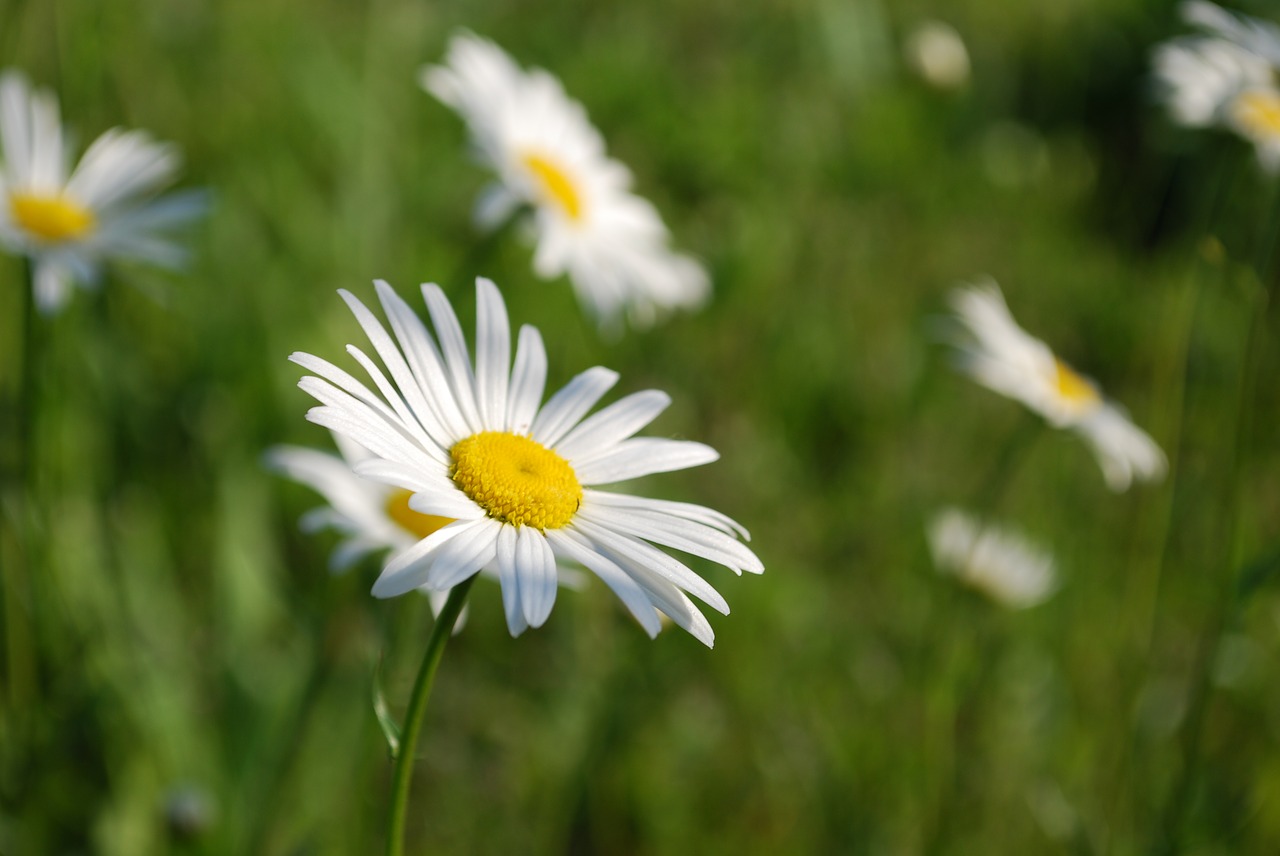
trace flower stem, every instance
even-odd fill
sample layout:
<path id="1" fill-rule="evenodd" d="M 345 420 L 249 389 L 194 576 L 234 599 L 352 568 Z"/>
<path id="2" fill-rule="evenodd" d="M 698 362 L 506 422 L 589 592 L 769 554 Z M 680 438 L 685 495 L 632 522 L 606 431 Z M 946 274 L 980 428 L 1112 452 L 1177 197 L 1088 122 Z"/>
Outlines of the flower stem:
<path id="1" fill-rule="evenodd" d="M 426 706 L 443 651 L 477 574 L 460 583 L 451 590 L 448 599 L 436 619 L 413 689 L 396 757 L 391 799 L 386 850 L 387 856 L 402 856 L 404 829 L 417 742 Z"/>

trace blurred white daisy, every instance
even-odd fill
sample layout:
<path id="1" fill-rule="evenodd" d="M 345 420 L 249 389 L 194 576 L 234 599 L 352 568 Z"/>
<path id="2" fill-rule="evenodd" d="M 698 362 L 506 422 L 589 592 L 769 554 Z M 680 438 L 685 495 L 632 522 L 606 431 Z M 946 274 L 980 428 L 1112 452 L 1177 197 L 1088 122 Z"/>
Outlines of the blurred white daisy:
<path id="1" fill-rule="evenodd" d="M 1280 71 L 1280 27 L 1230 12 L 1203 0 L 1194 0 L 1181 5 L 1183 19 L 1202 30 L 1201 34 L 1179 37 L 1157 47 L 1153 54 L 1153 64 L 1160 94 L 1175 121 L 1190 127 L 1224 127 L 1254 144 L 1260 163 L 1271 172 L 1280 169 L 1280 88 L 1277 84 Z"/>
<path id="2" fill-rule="evenodd" d="M 8 70 L 0 78 L 0 240 L 10 251 L 30 256 L 36 303 L 45 314 L 59 310 L 69 299 L 73 282 L 90 288 L 97 283 L 105 259 L 136 259 L 168 267 L 181 265 L 186 252 L 163 233 L 166 229 L 187 221 L 203 210 L 203 197 L 191 193 L 155 199 L 153 194 L 173 180 L 180 161 L 174 147 L 153 142 L 145 132 L 113 129 L 98 137 L 72 171 L 54 96 L 46 91 L 33 91 L 22 74 Z"/>
<path id="3" fill-rule="evenodd" d="M 375 284 L 392 333 L 354 296 L 340 291 L 369 338 L 386 371 L 354 345 L 347 349 L 372 380 L 376 393 L 347 372 L 318 357 L 299 353 L 290 358 L 317 376 L 304 377 L 299 386 L 322 403 L 306 417 L 371 450 L 373 457 L 354 466 L 355 473 L 411 492 L 407 504 L 412 511 L 454 520 L 390 559 L 373 589 L 375 597 L 392 597 L 424 585 L 436 591 L 447 590 L 492 563 L 498 571 L 509 630 L 514 634 L 545 622 L 556 598 L 556 557 L 583 565 L 610 586 L 651 636 L 659 632 L 662 612 L 710 647 L 714 637 L 709 624 L 685 591 L 727 615 L 724 598 L 688 567 L 653 544 L 681 550 L 741 572 L 762 572 L 760 560 L 737 539 L 748 533 L 725 515 L 704 507 L 601 491 L 596 486 L 708 463 L 719 457 L 713 449 L 695 442 L 633 436 L 669 405 L 669 396 L 653 390 L 632 394 L 588 417 L 587 413 L 618 379 L 614 372 L 597 366 L 582 373 L 542 405 L 547 357 L 538 331 L 522 326 L 512 362 L 509 322 L 502 298 L 494 283 L 480 278 L 477 282 L 477 339 L 473 363 L 458 319 L 438 285 L 421 287 L 435 331 L 434 335 L 384 281 Z"/>
<path id="4" fill-rule="evenodd" d="M 1018 533 L 983 524 L 973 516 L 954 508 L 948 508 L 936 514 L 930 522 L 927 531 L 931 554 L 939 571 L 951 575 L 1002 605 L 1016 609 L 1028 608 L 1046 600 L 1058 587 L 1053 557 L 1031 543 Z"/>
<path id="5" fill-rule="evenodd" d="M 360 477 L 354 470 L 357 465 L 375 456 L 339 433 L 333 436 L 339 451 L 337 455 L 306 447 L 278 446 L 267 451 L 266 462 L 271 469 L 313 489 L 327 501 L 328 505 L 314 508 L 302 517 L 299 525 L 306 533 L 332 528 L 344 536 L 330 557 L 330 571 L 342 573 L 371 553 L 389 551 L 386 562 L 394 561 L 398 555 L 454 520 L 447 517 L 418 513 L 409 506 L 411 491 Z M 558 576 L 562 584 L 575 585 L 580 581 L 580 572 L 559 567 Z M 438 613 L 448 593 L 424 590 L 431 598 L 433 611 Z"/>
<path id="6" fill-rule="evenodd" d="M 654 206 L 630 192 L 631 174 L 625 166 L 607 156 L 601 136 L 589 122 L 582 105 L 568 97 L 557 79 L 542 69 L 523 70 L 493 42 L 465 32 L 452 38 L 444 65 L 423 67 L 419 77 L 422 87 L 463 116 L 480 160 L 495 171 L 499 180 L 479 197 L 475 217 L 484 228 L 494 228 L 528 205 L 535 244 L 533 270 L 544 279 L 567 274 L 581 302 L 603 328 L 616 328 L 624 315 L 636 326 L 647 326 L 669 309 L 690 309 L 702 304 L 710 292 L 706 271 L 690 257 L 671 251 L 668 232 Z"/>
<path id="7" fill-rule="evenodd" d="M 956 29 L 943 21 L 927 20 L 918 25 L 909 35 L 904 46 L 904 52 L 907 62 L 920 78 L 936 89 L 945 90 L 960 89 L 968 83 L 971 71 L 969 56 L 964 41 Z"/>
<path id="8" fill-rule="evenodd" d="M 953 290 L 950 300 L 965 333 L 958 345 L 958 367 L 980 384 L 1025 404 L 1055 427 L 1072 429 L 1081 435 L 1094 452 L 1109 487 L 1116 492 L 1126 490 L 1133 479 L 1156 480 L 1163 476 L 1166 466 L 1165 456 L 1149 435 L 1133 424 L 1120 406 L 1104 398 L 1097 386 L 1058 358 L 1044 342 L 1027 334 L 1014 320 L 996 283 L 991 280 Z"/>
<path id="9" fill-rule="evenodd" d="M 420 514 L 409 507 L 410 491 L 356 476 L 354 468 L 373 455 L 336 432 L 334 438 L 340 454 L 336 455 L 305 447 L 277 446 L 268 451 L 266 461 L 270 468 L 313 489 L 327 501 L 329 505 L 316 508 L 304 515 L 299 524 L 306 533 L 331 528 L 345 536 L 330 556 L 330 570 L 336 573 L 345 571 L 368 554 L 385 550 L 401 552 L 451 522 L 451 518 Z"/>

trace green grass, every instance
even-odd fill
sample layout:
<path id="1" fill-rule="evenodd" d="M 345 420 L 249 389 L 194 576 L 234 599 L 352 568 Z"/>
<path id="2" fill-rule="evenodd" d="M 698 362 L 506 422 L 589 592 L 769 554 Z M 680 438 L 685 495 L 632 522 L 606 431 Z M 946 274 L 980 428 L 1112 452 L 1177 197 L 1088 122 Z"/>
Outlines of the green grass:
<path id="1" fill-rule="evenodd" d="M 0 676 L 0 854 L 345 854 L 380 850 L 391 769 L 371 704 L 374 677 L 399 716 L 432 622 L 423 598 L 372 599 L 375 561 L 337 578 L 325 571 L 333 536 L 303 537 L 295 521 L 318 497 L 263 470 L 261 451 L 279 442 L 326 446 L 286 355 L 299 349 L 333 359 L 362 336 L 335 289 L 369 298 L 377 276 L 409 295 L 419 281 L 441 281 L 467 326 L 475 315 L 469 276 L 485 272 L 502 286 L 514 322 L 539 325 L 547 341 L 553 386 L 594 363 L 620 370 L 619 394 L 657 386 L 675 401 L 650 431 L 707 441 L 723 454 L 716 465 L 646 480 L 646 492 L 715 506 L 746 524 L 768 571 L 754 579 L 695 564 L 732 604 L 710 652 L 676 629 L 650 642 L 601 584 L 561 594 L 547 626 L 511 640 L 493 583 L 476 585 L 466 626 L 446 652 L 427 718 L 410 810 L 410 853 L 1271 853 L 1280 831 L 1280 755 L 1275 750 L 1280 599 L 1268 581 L 1233 601 L 1239 568 L 1275 550 L 1280 512 L 1277 314 L 1273 303 L 1276 190 L 1239 144 L 1168 128 L 1147 95 L 1146 51 L 1179 27 L 1163 4 L 1094 0 L 1046 7 L 995 2 L 600 3 L 589 7 L 407 2 L 0 3 L 0 56 L 56 92 L 82 144 L 113 124 L 146 128 L 185 151 L 184 185 L 211 188 L 212 212 L 192 233 L 196 262 L 183 276 L 117 268 L 104 289 L 34 327 L 39 368 L 35 409 L 19 414 L 24 265 L 0 258 L 0 366 L 6 475 L 25 465 L 32 487 L 5 482 L 3 551 L 6 656 Z M 610 342 L 582 318 L 567 283 L 535 280 L 520 242 L 506 241 L 481 272 L 458 270 L 476 239 L 469 208 L 488 176 L 466 159 L 461 120 L 415 87 L 415 72 L 463 25 L 562 77 L 686 249 L 709 265 L 716 293 L 706 310 Z M 1012 614 L 955 588 L 930 567 L 923 523 L 939 505 L 970 504 L 1004 447 L 1033 417 L 951 372 L 934 330 L 950 285 L 986 272 L 998 278 L 1018 319 L 1127 406 L 1177 465 L 1165 483 L 1111 495 L 1083 443 L 1061 432 L 1039 431 L 997 511 L 1056 552 L 1064 586 L 1046 605 Z M 915 21 L 943 16 L 963 32 L 975 63 L 972 86 L 952 96 L 930 91 L 902 69 L 895 46 Z M 166 825 L 166 802 L 182 788 L 201 793 L 213 812 L 194 836 Z M 986 163 L 1010 126 L 1021 176 L 1015 186 L 994 183 Z M 18 460 L 21 420 L 31 420 L 35 449 Z M 1255 314 L 1254 374 L 1243 371 Z"/>

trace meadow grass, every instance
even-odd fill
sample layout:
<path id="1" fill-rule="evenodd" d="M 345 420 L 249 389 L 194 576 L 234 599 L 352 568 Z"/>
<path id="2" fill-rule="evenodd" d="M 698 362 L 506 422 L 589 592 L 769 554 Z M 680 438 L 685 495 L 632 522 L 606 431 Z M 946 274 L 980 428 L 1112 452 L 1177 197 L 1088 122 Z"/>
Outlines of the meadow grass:
<path id="1" fill-rule="evenodd" d="M 336 357 L 361 336 L 335 289 L 372 298 L 371 279 L 386 278 L 407 298 L 419 281 L 439 281 L 470 326 L 476 273 L 499 282 L 514 322 L 537 324 L 548 342 L 551 386 L 596 363 L 621 372 L 618 394 L 660 387 L 675 400 L 650 433 L 704 440 L 723 454 L 717 464 L 647 480 L 655 494 L 714 506 L 746 524 L 768 572 L 740 580 L 706 562 L 694 564 L 731 602 L 712 651 L 672 629 L 651 643 L 600 584 L 562 593 L 547 626 L 510 639 L 493 582 L 476 584 L 465 628 L 446 652 L 426 722 L 409 816 L 409 853 L 1271 853 L 1280 834 L 1280 754 L 1275 751 L 1280 612 L 1273 576 L 1280 507 L 1274 247 L 1280 186 L 1260 173 L 1242 143 L 1171 129 L 1148 96 L 1147 50 L 1179 26 L 1163 4 L 1115 0 L 1020 6 L 990 0 L 888 4 L 865 0 L 558 5 L 375 2 L 29 3 L 0 3 L 0 57 L 56 91 L 82 144 L 110 125 L 146 128 L 185 152 L 184 184 L 212 190 L 210 216 L 191 231 L 196 260 L 182 276 L 123 267 L 57 317 L 27 319 L 24 263 L 0 258 L 0 362 L 6 478 L 3 500 L 4 706 L 0 711 L 0 854 L 347 854 L 380 848 L 392 766 L 371 705 L 375 682 L 399 715 L 432 624 L 425 598 L 372 599 L 374 560 L 338 577 L 325 571 L 334 536 L 302 536 L 295 522 L 318 497 L 263 470 L 262 450 L 281 442 L 328 447 L 326 432 L 306 422 L 293 350 Z M 599 337 L 564 282 L 534 279 L 527 246 L 509 239 L 470 271 L 471 203 L 488 176 L 466 158 L 463 124 L 413 83 L 460 26 L 493 38 L 521 62 L 555 72 L 662 212 L 679 246 L 706 261 L 716 290 L 708 308 L 615 340 Z M 1165 482 L 1110 494 L 1084 444 L 952 372 L 937 332 L 951 286 L 986 272 L 999 280 L 1018 319 L 1126 406 L 1170 456 Z M 1046 605 L 1011 613 L 955 586 L 932 569 L 923 531 L 937 507 L 973 504 L 1013 437 L 1027 443 L 991 511 L 1054 550 L 1062 588 Z M 933 91 L 907 73 L 897 51 L 907 29 L 925 16 L 945 17 L 965 35 L 974 64 L 972 84 L 956 94 Z M 20 407 L 24 363 L 35 371 L 28 404 Z"/>

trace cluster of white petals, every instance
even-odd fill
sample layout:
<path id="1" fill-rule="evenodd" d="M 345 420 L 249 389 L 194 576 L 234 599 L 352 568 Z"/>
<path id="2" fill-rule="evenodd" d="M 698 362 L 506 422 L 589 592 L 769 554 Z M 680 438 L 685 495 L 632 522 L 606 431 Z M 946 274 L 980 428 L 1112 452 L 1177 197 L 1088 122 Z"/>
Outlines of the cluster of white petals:
<path id="1" fill-rule="evenodd" d="M 482 193 L 475 213 L 482 226 L 492 229 L 527 205 L 533 211 L 529 224 L 535 244 L 534 271 L 545 279 L 568 275 L 581 303 L 602 326 L 616 331 L 624 317 L 637 326 L 648 326 L 669 310 L 698 308 L 709 297 L 708 274 L 694 259 L 670 249 L 668 232 L 653 204 L 631 192 L 631 174 L 625 166 L 608 156 L 600 133 L 591 125 L 581 104 L 568 97 L 557 79 L 542 69 L 523 70 L 493 42 L 467 33 L 453 37 L 444 64 L 422 68 L 420 85 L 465 118 L 478 158 L 496 173 L 498 181 Z"/>
<path id="2" fill-rule="evenodd" d="M 165 232 L 197 216 L 205 206 L 201 194 L 189 193 L 157 198 L 155 194 L 173 181 L 181 160 L 173 146 L 155 142 L 143 131 L 109 130 L 92 143 L 72 170 L 56 99 L 51 93 L 32 89 L 23 76 L 11 70 L 0 76 L 0 240 L 10 251 L 27 255 L 33 262 L 33 285 L 38 306 L 47 314 L 61 309 L 69 299 L 73 283 L 92 288 L 100 280 L 102 263 L 108 259 L 135 259 L 166 267 L 178 267 L 186 257 L 185 250 Z"/>
<path id="3" fill-rule="evenodd" d="M 953 290 L 951 300 L 961 330 L 956 352 L 958 368 L 979 383 L 1027 406 L 1055 427 L 1071 429 L 1080 435 L 1092 449 L 1109 487 L 1115 491 L 1125 491 L 1133 480 L 1158 480 L 1166 470 L 1166 457 L 1151 437 L 1134 424 L 1119 405 L 1105 398 L 1094 382 L 1078 374 L 1057 357 L 1045 343 L 1025 332 L 1014 320 L 996 282 L 989 280 Z"/>

